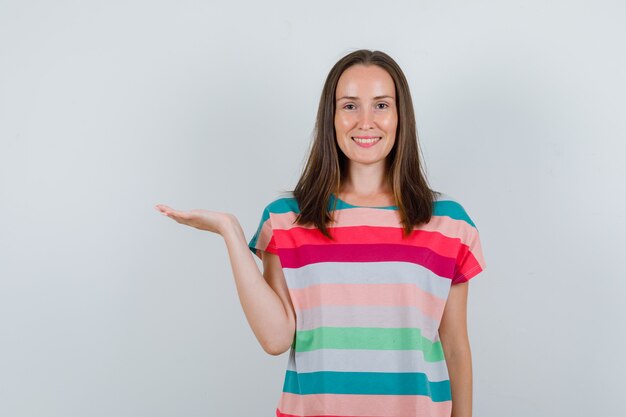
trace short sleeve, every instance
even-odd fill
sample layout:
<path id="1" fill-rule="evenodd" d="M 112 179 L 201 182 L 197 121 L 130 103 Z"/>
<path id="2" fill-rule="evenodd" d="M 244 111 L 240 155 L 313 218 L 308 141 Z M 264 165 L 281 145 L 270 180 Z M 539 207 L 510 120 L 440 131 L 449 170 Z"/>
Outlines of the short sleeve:
<path id="1" fill-rule="evenodd" d="M 277 254 L 277 252 L 271 221 L 270 211 L 268 207 L 265 207 L 262 214 L 259 224 L 255 233 L 248 243 L 249 249 L 258 257 L 262 260 L 261 252 L 265 251 L 273 254 Z"/>
<path id="2" fill-rule="evenodd" d="M 452 285 L 468 281 L 486 269 L 486 264 L 484 258 L 478 229 L 466 213 L 464 213 L 466 218 L 465 220 L 467 224 L 464 229 L 459 247 L 459 249 L 455 264 L 455 271 L 452 281 Z"/>

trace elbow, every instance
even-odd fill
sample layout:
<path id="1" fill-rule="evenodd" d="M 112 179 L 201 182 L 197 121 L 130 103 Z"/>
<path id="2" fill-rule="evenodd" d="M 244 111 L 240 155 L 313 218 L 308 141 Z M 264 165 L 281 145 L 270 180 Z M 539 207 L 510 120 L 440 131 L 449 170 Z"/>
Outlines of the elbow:
<path id="1" fill-rule="evenodd" d="M 265 352 L 273 356 L 277 356 L 289 351 L 294 341 L 295 335 L 295 331 L 291 331 L 287 337 L 279 338 L 274 338 L 270 340 L 265 341 L 262 345 Z"/>
<path id="2" fill-rule="evenodd" d="M 262 345 L 265 352 L 273 356 L 278 356 L 284 353 L 290 349 L 291 345 L 291 343 L 287 344 L 283 343 L 266 343 Z"/>
<path id="3" fill-rule="evenodd" d="M 263 340 L 259 339 L 265 352 L 273 356 L 277 356 L 289 351 L 295 341 L 296 329 L 295 316 L 293 316 L 288 319 L 289 321 L 287 326 L 280 327 L 278 332 L 273 332 L 272 337 L 267 337 Z"/>

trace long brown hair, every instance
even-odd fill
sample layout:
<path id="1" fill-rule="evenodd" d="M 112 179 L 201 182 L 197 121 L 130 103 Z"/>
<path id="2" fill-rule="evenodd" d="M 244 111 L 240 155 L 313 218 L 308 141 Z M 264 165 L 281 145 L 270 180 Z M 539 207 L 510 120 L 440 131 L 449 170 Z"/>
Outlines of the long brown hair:
<path id="1" fill-rule="evenodd" d="M 413 105 L 408 83 L 402 71 L 396 62 L 384 52 L 361 49 L 348 54 L 339 60 L 332 68 L 327 77 L 321 94 L 313 136 L 307 161 L 297 184 L 292 192 L 299 205 L 300 212 L 296 219 L 299 224 L 313 224 L 328 238 L 333 239 L 327 228 L 327 223 L 334 220 L 331 216 L 328 206 L 333 193 L 337 196 L 347 172 L 347 158 L 340 149 L 337 143 L 334 125 L 336 88 L 340 77 L 345 70 L 354 65 L 376 65 L 387 71 L 394 80 L 398 113 L 398 123 L 395 143 L 387 157 L 386 176 L 392 189 L 405 235 L 409 234 L 414 226 L 428 222 L 431 218 L 433 205 L 437 192 L 429 188 L 420 158 L 419 146 Z"/>

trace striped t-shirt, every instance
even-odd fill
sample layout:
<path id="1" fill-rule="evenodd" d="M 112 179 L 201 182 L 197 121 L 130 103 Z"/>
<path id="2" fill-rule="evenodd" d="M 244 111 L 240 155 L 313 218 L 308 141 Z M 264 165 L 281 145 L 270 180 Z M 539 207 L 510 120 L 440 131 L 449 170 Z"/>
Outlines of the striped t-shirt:
<path id="1" fill-rule="evenodd" d="M 294 222 L 299 210 L 297 201 L 291 192 L 278 195 L 264 208 L 258 229 L 248 244 L 252 252 L 261 258 L 261 250 L 273 253 L 279 257 L 296 315 L 296 332 L 289 354 L 283 388 L 276 409 L 276 417 L 308 416 L 427 417 L 449 417 L 452 409 L 450 381 L 438 330 L 451 285 L 467 281 L 486 268 L 477 228 L 460 203 L 447 194 L 440 194 L 434 204 L 433 216 L 427 224 L 415 227 L 410 235 L 404 238 L 396 206 L 354 206 L 332 195 L 329 204 L 330 211 L 336 199 L 335 223 L 329 223 L 329 231 L 336 240 L 330 240 L 312 225 L 302 226 Z"/>

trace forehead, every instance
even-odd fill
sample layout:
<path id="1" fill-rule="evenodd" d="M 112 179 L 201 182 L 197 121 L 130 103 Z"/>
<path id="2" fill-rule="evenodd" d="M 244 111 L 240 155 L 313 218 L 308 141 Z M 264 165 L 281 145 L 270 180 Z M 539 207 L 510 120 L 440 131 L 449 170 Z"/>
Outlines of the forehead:
<path id="1" fill-rule="evenodd" d="M 365 97 L 370 96 L 388 95 L 395 98 L 395 84 L 390 74 L 384 69 L 376 65 L 370 65 L 366 66 L 359 63 L 348 68 L 343 72 L 338 81 L 336 92 L 336 97 L 340 97 L 344 95 L 353 96 L 361 96 Z"/>

